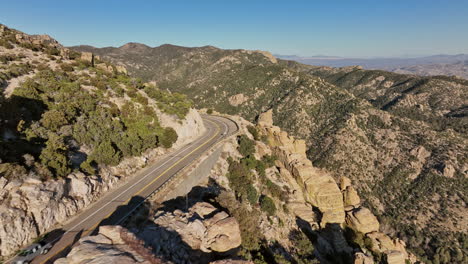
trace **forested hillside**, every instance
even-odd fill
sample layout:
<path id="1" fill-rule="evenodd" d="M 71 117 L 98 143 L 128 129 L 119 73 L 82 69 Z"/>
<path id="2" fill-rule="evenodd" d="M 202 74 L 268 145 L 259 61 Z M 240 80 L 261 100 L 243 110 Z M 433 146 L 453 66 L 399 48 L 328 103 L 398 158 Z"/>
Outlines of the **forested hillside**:
<path id="1" fill-rule="evenodd" d="M 158 113 L 167 113 L 183 119 L 191 107 L 191 103 L 185 96 L 160 90 L 150 84 L 144 84 L 140 79 L 129 77 L 123 69 L 96 58 L 91 54 L 83 54 L 63 48 L 59 43 L 47 36 L 30 36 L 15 30 L 2 26 L 0 48 L 0 82 L 3 88 L 0 116 L 1 127 L 0 132 L 0 173 L 8 179 L 20 178 L 32 173 L 45 180 L 52 178 L 63 177 L 75 170 L 80 170 L 88 174 L 94 174 L 99 166 L 116 165 L 125 157 L 138 156 L 145 151 L 160 146 L 168 148 L 177 140 L 177 133 L 170 127 L 163 127 L 158 120 Z"/>
<path id="2" fill-rule="evenodd" d="M 96 49 L 88 46 L 75 47 L 76 51 L 91 51 L 117 63 L 125 64 L 130 72 L 148 81 L 154 81 L 159 88 L 184 93 L 199 107 L 212 108 L 221 112 L 241 115 L 250 120 L 269 109 L 273 109 L 273 120 L 282 128 L 295 136 L 306 140 L 309 157 L 315 166 L 328 169 L 337 178 L 344 176 L 351 178 L 355 183 L 365 202 L 380 219 L 383 229 L 403 239 L 411 250 L 427 263 L 458 263 L 466 257 L 468 224 L 466 210 L 468 181 L 467 176 L 466 97 L 468 93 L 465 81 L 449 77 L 416 77 L 378 71 L 364 71 L 352 68 L 345 71 L 331 68 L 322 69 L 279 60 L 264 52 L 237 50 L 223 50 L 212 47 L 189 48 L 166 45 L 153 48 L 133 43 L 117 48 Z"/>

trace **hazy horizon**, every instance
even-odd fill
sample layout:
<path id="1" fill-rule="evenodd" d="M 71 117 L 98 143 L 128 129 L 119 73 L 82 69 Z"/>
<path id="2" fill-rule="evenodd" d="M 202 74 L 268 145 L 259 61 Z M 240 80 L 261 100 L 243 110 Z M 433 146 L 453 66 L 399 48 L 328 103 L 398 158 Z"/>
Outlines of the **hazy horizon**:
<path id="1" fill-rule="evenodd" d="M 344 57 L 382 57 L 421 56 L 437 54 L 453 54 L 468 53 L 468 34 L 463 34 L 468 24 L 468 1 L 405 1 L 377 2 L 368 0 L 364 1 L 317 2 L 305 1 L 293 1 L 286 5 L 281 1 L 239 1 L 227 3 L 215 1 L 180 2 L 148 1 L 82 1 L 78 2 L 58 1 L 10 1 L 0 0 L 2 11 L 1 23 L 30 34 L 40 34 L 47 33 L 65 45 L 120 46 L 129 42 L 137 42 L 152 46 L 158 46 L 165 43 L 183 46 L 201 46 L 210 45 L 226 49 L 267 50 L 274 54 L 295 54 L 299 56 L 312 56 L 316 54 Z"/>

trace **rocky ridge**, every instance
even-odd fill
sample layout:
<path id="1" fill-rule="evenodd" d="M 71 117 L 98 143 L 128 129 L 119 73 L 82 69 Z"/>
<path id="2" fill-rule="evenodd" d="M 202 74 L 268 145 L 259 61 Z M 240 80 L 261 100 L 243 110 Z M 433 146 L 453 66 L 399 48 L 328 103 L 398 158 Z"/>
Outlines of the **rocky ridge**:
<path id="1" fill-rule="evenodd" d="M 155 109 L 146 110 L 157 116 L 156 123 L 172 128 L 177 135 L 171 145 L 171 149 L 161 147 L 148 149 L 139 156 L 125 157 L 117 164 L 107 166 L 103 165 L 92 167 L 92 173 L 79 171 L 80 165 L 74 167 L 73 172 L 62 177 L 52 177 L 49 171 L 48 178 L 44 178 L 36 167 L 42 158 L 38 153 L 43 146 L 31 143 L 25 140 L 26 136 L 15 129 L 19 122 L 27 126 L 36 121 L 36 126 L 45 123 L 37 120 L 27 120 L 37 107 L 28 96 L 35 96 L 28 91 L 24 96 L 17 92 L 27 82 L 37 88 L 41 88 L 30 79 L 38 74 L 51 73 L 56 74 L 55 78 L 60 79 L 70 78 L 70 83 L 61 82 L 55 89 L 54 95 L 60 88 L 75 85 L 81 94 L 75 93 L 76 98 L 88 99 L 84 95 L 94 98 L 99 95 L 99 83 L 89 83 L 95 76 L 111 76 L 125 80 L 130 80 L 124 67 L 112 65 L 89 53 L 78 53 L 65 48 L 48 35 L 29 35 L 0 25 L 0 80 L 2 92 L 0 121 L 0 153 L 4 155 L 0 161 L 0 256 L 8 256 L 33 240 L 63 223 L 111 189 L 118 185 L 161 156 L 194 140 L 204 133 L 205 129 L 202 118 L 196 110 L 190 108 L 183 119 L 159 108 L 160 102 L 150 97 L 143 91 L 137 91 L 140 101 Z M 131 103 L 137 107 L 142 106 L 126 94 L 128 87 L 122 83 L 117 83 L 120 89 L 121 97 L 110 91 L 108 86 L 101 87 L 107 94 L 109 100 L 114 100 L 117 113 L 127 104 Z M 89 145 L 77 146 L 77 142 L 73 140 L 66 146 L 72 145 L 82 155 L 91 155 L 93 148 Z M 31 146 L 23 156 L 15 157 L 16 152 L 8 152 L 11 144 L 20 154 L 26 142 Z M 59 136 L 70 133 L 72 122 L 60 131 L 51 131 Z M 42 98 L 48 98 L 54 106 L 65 101 L 53 102 L 56 98 L 45 93 Z M 107 100 L 96 103 L 106 109 L 113 104 Z M 21 101 L 20 108 L 15 108 L 14 100 L 29 100 L 27 104 Z M 68 166 L 75 161 L 70 153 L 65 159 Z M 47 139 L 52 137 L 47 130 L 41 128 Z M 81 122 L 91 117 L 84 115 L 77 119 Z M 84 109 L 73 109 L 72 113 L 84 112 Z M 78 105 L 75 100 L 66 105 L 73 106 Z M 61 117 L 54 116 L 51 120 L 56 121 Z M 133 137 L 133 144 L 138 144 L 137 140 Z M 63 145 L 60 150 L 56 150 L 52 153 L 63 151 Z M 4 110 L 4 106 L 14 107 Z M 22 120 L 16 120 L 18 114 Z M 6 156 L 9 160 L 2 160 Z"/>
<path id="2" fill-rule="evenodd" d="M 192 98 L 198 107 L 241 116 L 252 122 L 261 113 L 271 109 L 276 124 L 291 135 L 306 140 L 307 155 L 315 167 L 326 169 L 336 181 L 342 176 L 350 178 L 368 208 L 380 219 L 385 230 L 405 241 L 411 251 L 416 253 L 424 262 L 439 261 L 443 263 L 462 262 L 467 258 L 466 249 L 468 224 L 466 210 L 467 163 L 466 112 L 466 80 L 454 77 L 442 76 L 425 77 L 367 70 L 357 67 L 334 68 L 310 66 L 278 59 L 275 63 L 254 52 L 249 53 L 236 50 L 222 50 L 211 47 L 189 48 L 165 45 L 148 52 L 139 50 L 133 53 L 117 48 L 106 49 L 86 48 L 125 64 L 132 72 L 164 89 L 181 92 Z"/>
<path id="3" fill-rule="evenodd" d="M 311 161 L 307 159 L 305 142 L 302 140 L 296 140 L 278 127 L 273 125 L 272 111 L 270 110 L 265 113 L 261 114 L 258 119 L 258 126 L 260 131 L 267 136 L 268 144 L 273 148 L 273 152 L 281 163 L 280 168 L 286 168 L 292 175 L 299 184 L 303 190 L 305 201 L 317 208 L 321 212 L 320 227 L 325 228 L 327 224 L 337 224 L 348 227 L 358 233 L 365 234 L 368 238 L 372 239 L 372 246 L 369 250 L 375 253 L 383 254 L 387 263 L 404 263 L 411 258 L 405 248 L 405 243 L 398 239 L 393 239 L 379 231 L 379 223 L 377 219 L 370 210 L 361 205 L 360 198 L 351 183 L 350 179 L 346 177 L 341 177 L 339 184 L 325 171 L 313 167 Z M 342 248 L 346 250 L 350 249 Z"/>

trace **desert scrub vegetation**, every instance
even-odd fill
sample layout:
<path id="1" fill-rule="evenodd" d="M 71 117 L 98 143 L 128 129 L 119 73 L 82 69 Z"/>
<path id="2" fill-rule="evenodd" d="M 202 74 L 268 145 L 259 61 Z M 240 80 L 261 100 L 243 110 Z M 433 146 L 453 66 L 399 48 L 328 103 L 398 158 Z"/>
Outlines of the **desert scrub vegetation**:
<path id="1" fill-rule="evenodd" d="M 147 85 L 144 90 L 148 96 L 156 101 L 158 107 L 162 112 L 175 115 L 179 118 L 184 118 L 187 114 L 192 106 L 192 102 L 186 97 L 188 96 L 175 92 L 176 93 L 165 92 L 159 89 L 153 85 Z"/>
<path id="2" fill-rule="evenodd" d="M 145 87 L 139 82 L 135 82 L 129 77 L 108 73 L 92 68 L 88 69 L 94 76 L 91 81 L 96 89 L 84 89 L 80 86 L 90 81 L 86 76 L 82 77 L 76 72 L 71 64 L 62 64 L 60 70 L 43 69 L 16 88 L 10 98 L 5 99 L 1 105 L 0 120 L 9 120 L 0 129 L 2 133 L 10 136 L 0 138 L 0 158 L 3 162 L 0 169 L 0 174 L 10 179 L 23 177 L 30 171 L 44 179 L 63 177 L 73 171 L 80 170 L 87 174 L 94 174 L 101 166 L 118 164 L 123 158 L 142 155 L 146 150 L 158 147 L 170 148 L 178 137 L 174 129 L 160 125 L 155 109 L 148 105 L 148 99 L 139 93 Z M 172 111 L 181 117 L 186 111 L 186 101 L 181 102 L 184 107 L 179 109 L 178 99 L 185 99 L 162 91 L 163 102 L 171 102 Z M 120 96 L 125 103 L 119 107 L 108 98 Z M 137 90 L 135 98 L 130 100 L 124 98 L 127 90 Z M 23 155 L 31 155 L 32 161 L 26 162 Z M 118 86 L 119 92 L 113 92 Z M 90 150 L 85 153 L 82 148 Z"/>

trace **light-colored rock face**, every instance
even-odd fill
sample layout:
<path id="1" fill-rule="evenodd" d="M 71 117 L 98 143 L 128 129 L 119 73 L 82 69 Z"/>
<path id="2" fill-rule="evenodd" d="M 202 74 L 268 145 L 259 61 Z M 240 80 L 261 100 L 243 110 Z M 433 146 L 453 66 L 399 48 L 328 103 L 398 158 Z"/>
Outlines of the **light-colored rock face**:
<path id="1" fill-rule="evenodd" d="M 196 139 L 206 131 L 203 121 L 201 117 L 198 112 L 194 109 L 190 109 L 184 120 L 179 119 L 175 116 L 166 114 L 161 112 L 158 113 L 159 121 L 163 127 L 172 127 L 176 132 L 178 136 L 177 140 L 173 147 L 178 147 L 188 143 Z"/>
<path id="2" fill-rule="evenodd" d="M 273 149 L 274 154 L 279 160 L 291 173 L 303 190 L 305 195 L 304 199 L 320 210 L 322 214 L 321 225 L 323 228 L 329 223 L 343 223 L 345 219 L 344 207 L 342 194 L 335 180 L 326 172 L 313 167 L 311 161 L 307 159 L 305 141 L 296 139 L 285 132 L 281 131 L 279 127 L 273 126 L 272 111 L 270 110 L 259 116 L 258 123 L 258 127 L 261 133 L 267 136 L 268 143 Z"/>
<path id="3" fill-rule="evenodd" d="M 206 232 L 205 240 L 203 242 L 208 245 L 209 249 L 218 252 L 225 252 L 237 247 L 240 246 L 241 240 L 240 232 L 238 223 L 236 219 L 232 217 L 228 217 L 211 224 L 208 228 Z"/>
<path id="4" fill-rule="evenodd" d="M 404 264 L 406 263 L 406 259 L 403 253 L 399 251 L 392 251 L 385 253 L 386 264 Z"/>
<path id="5" fill-rule="evenodd" d="M 122 227 L 118 226 L 101 226 L 98 235 L 84 237 L 78 241 L 78 245 L 73 248 L 66 258 L 62 258 L 55 261 L 56 264 L 105 264 L 116 263 L 129 264 L 140 263 L 144 264 L 157 263 L 168 263 L 151 256 L 144 256 L 140 255 L 141 249 L 135 248 L 125 243 L 122 237 Z M 150 253 L 150 252 L 142 250 L 146 253 Z"/>
<path id="6" fill-rule="evenodd" d="M 346 207 L 350 206 L 357 207 L 360 203 L 360 198 L 357 192 L 353 186 L 348 186 L 343 192 L 344 206 Z"/>
<path id="7" fill-rule="evenodd" d="M 119 73 L 127 75 L 128 73 L 127 69 L 123 66 L 121 65 L 117 65 L 116 67 L 116 71 Z"/>
<path id="8" fill-rule="evenodd" d="M 372 256 L 368 256 L 363 253 L 359 252 L 354 254 L 354 264 L 374 264 L 373 258 Z"/>
<path id="9" fill-rule="evenodd" d="M 233 106 L 237 106 L 242 104 L 247 101 L 248 101 L 249 98 L 243 94 L 241 93 L 242 94 L 237 94 L 232 96 L 228 98 L 229 103 Z"/>
<path id="10" fill-rule="evenodd" d="M 354 210 L 347 212 L 346 217 L 346 224 L 353 229 L 358 232 L 365 234 L 372 232 L 375 232 L 379 230 L 379 223 L 377 219 L 370 210 L 366 208 L 361 207 Z"/>
<path id="11" fill-rule="evenodd" d="M 340 190 L 343 191 L 349 186 L 351 186 L 351 180 L 349 178 L 342 176 L 340 179 Z"/>
<path id="12" fill-rule="evenodd" d="M 203 202 L 199 202 L 192 207 L 185 213 L 179 210 L 172 212 L 156 212 L 156 216 L 154 222 L 157 227 L 141 231 L 144 237 L 147 237 L 149 243 L 155 246 L 164 247 L 163 245 L 170 244 L 179 239 L 193 250 L 200 250 L 204 252 L 225 252 L 240 246 L 241 242 L 240 231 L 237 220 L 222 211 L 216 213 L 217 209 L 210 204 Z"/>
<path id="13" fill-rule="evenodd" d="M 268 127 L 269 126 L 273 126 L 273 113 L 271 109 L 259 115 L 258 122 L 259 125 Z"/>
<path id="14" fill-rule="evenodd" d="M 113 71 L 113 67 L 109 65 L 108 65 L 105 63 L 99 63 L 95 65 L 96 68 L 102 70 L 106 72 L 112 73 Z"/>
<path id="15" fill-rule="evenodd" d="M 241 260 L 237 260 L 230 259 L 226 260 L 220 260 L 212 262 L 209 263 L 211 264 L 253 264 L 255 263 L 251 261 Z"/>
<path id="16" fill-rule="evenodd" d="M 93 64 L 94 62 L 94 55 L 90 52 L 82 52 L 81 55 L 81 60 L 82 60 L 89 63 Z"/>
<path id="17" fill-rule="evenodd" d="M 391 260 L 387 263 L 405 263 L 405 260 L 409 258 L 409 256 L 405 248 L 405 243 L 398 239 L 392 239 L 387 235 L 380 232 L 372 232 L 365 235 L 372 241 L 372 246 L 371 250 L 374 252 L 382 253 L 386 255 L 388 260 Z"/>

